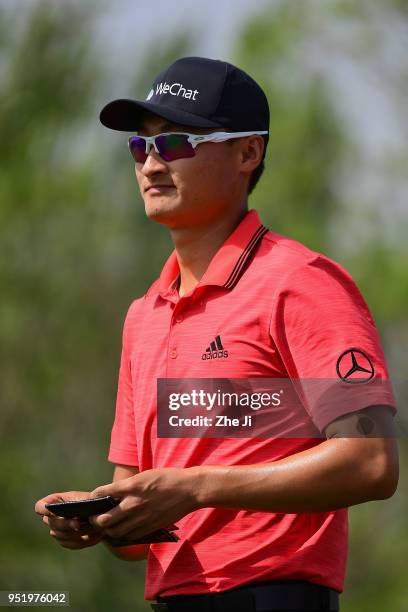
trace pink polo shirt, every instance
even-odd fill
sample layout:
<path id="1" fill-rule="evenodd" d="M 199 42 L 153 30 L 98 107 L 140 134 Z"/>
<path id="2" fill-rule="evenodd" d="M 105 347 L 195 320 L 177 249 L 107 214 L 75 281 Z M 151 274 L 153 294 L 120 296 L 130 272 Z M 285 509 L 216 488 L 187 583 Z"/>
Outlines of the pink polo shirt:
<path id="1" fill-rule="evenodd" d="M 115 464 L 138 466 L 140 471 L 164 467 L 189 467 L 197 465 L 249 465 L 274 462 L 319 444 L 324 440 L 316 438 L 158 438 L 157 433 L 157 378 L 335 378 L 352 370 L 351 348 L 373 378 L 388 379 L 388 372 L 378 334 L 369 309 L 349 273 L 336 262 L 296 241 L 268 230 L 261 222 L 257 210 L 251 209 L 213 257 L 203 277 L 193 290 L 180 298 L 175 287 L 180 272 L 174 250 L 158 278 L 143 296 L 132 302 L 125 318 L 115 418 L 112 430 L 108 460 Z M 145 598 L 149 600 L 161 596 L 217 592 L 239 587 L 248 583 L 283 579 L 306 580 L 342 591 L 347 557 L 347 508 L 329 512 L 280 513 L 205 507 L 189 514 L 178 521 L 180 540 L 176 543 L 157 543 L 150 546 L 147 565 Z M 390 405 L 395 414 L 395 402 L 390 389 L 378 387 L 373 391 L 367 386 L 354 410 L 376 404 Z M 305 395 L 305 408 L 320 431 L 343 412 L 323 411 Z"/>

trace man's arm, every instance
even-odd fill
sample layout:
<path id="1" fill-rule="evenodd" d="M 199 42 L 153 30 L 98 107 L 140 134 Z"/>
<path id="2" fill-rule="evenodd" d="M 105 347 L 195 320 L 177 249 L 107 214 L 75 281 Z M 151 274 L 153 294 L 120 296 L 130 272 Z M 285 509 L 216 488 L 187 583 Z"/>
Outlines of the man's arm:
<path id="1" fill-rule="evenodd" d="M 394 431 L 393 416 L 386 406 L 372 406 L 355 413 L 344 416 L 332 422 L 326 430 L 329 439 L 312 448 L 271 463 L 246 466 L 201 466 L 196 468 L 195 490 L 199 507 L 228 507 L 285 513 L 316 512 L 329 511 L 373 500 L 390 498 L 397 488 L 399 473 L 398 448 L 395 434 L 388 437 L 371 437 L 385 434 L 375 432 Z M 353 435 L 357 437 L 338 437 Z"/>
<path id="2" fill-rule="evenodd" d="M 398 481 L 398 451 L 395 437 L 379 437 L 377 420 L 379 414 L 392 430 L 393 425 L 391 411 L 385 407 L 371 407 L 361 411 L 361 418 L 375 420 L 371 433 L 378 437 L 372 437 L 366 433 L 369 422 L 359 420 L 361 432 L 356 430 L 360 437 L 351 437 L 349 424 L 356 414 L 341 417 L 330 425 L 331 438 L 310 449 L 271 463 L 252 465 L 224 466 L 208 465 L 179 468 L 166 467 L 147 470 L 118 482 L 98 487 L 91 492 L 92 496 L 106 495 L 121 496 L 124 501 L 123 508 L 114 508 L 105 514 L 92 518 L 92 524 L 108 531 L 111 537 L 140 537 L 158 528 L 177 521 L 191 512 L 206 507 L 225 507 L 283 513 L 318 512 L 330 511 L 373 500 L 391 497 L 396 489 Z M 348 435 L 340 438 L 334 435 Z"/>
<path id="3" fill-rule="evenodd" d="M 114 547 L 107 543 L 104 539 L 103 542 L 112 553 L 113 555 L 122 560 L 131 561 L 137 561 L 147 559 L 149 548 L 150 544 L 140 544 L 118 547 Z M 128 478 L 139 473 L 138 467 L 121 465 L 115 465 L 112 482 Z"/>

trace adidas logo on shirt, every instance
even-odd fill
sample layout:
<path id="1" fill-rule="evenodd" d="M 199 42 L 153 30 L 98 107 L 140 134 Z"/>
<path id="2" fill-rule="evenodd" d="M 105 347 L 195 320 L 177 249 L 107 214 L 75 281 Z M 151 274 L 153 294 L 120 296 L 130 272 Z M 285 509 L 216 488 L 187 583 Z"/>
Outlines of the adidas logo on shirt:
<path id="1" fill-rule="evenodd" d="M 215 338 L 206 349 L 206 350 L 202 355 L 202 360 L 215 359 L 228 358 L 228 351 L 224 349 L 219 334 Z"/>

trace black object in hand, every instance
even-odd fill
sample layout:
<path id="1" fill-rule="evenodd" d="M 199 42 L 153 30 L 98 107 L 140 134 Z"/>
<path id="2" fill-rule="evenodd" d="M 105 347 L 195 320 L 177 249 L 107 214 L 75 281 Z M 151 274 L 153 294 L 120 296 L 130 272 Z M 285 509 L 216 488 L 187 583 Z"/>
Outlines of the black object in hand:
<path id="1" fill-rule="evenodd" d="M 62 502 L 58 502 L 45 504 L 45 507 L 51 512 L 57 516 L 68 518 L 81 518 L 83 519 L 93 515 L 101 514 L 108 511 L 118 505 L 121 502 L 109 495 L 107 496 L 81 500 L 70 500 Z"/>
<path id="2" fill-rule="evenodd" d="M 88 519 L 90 516 L 104 513 L 117 506 L 121 501 L 108 495 L 102 497 L 80 500 L 70 500 L 62 502 L 57 502 L 45 504 L 45 507 L 51 512 L 57 516 L 68 518 Z M 123 546 L 135 544 L 162 542 L 175 542 L 179 540 L 178 535 L 171 533 L 179 528 L 175 524 L 168 527 L 156 530 L 137 539 L 122 537 L 115 538 L 106 535 L 104 539 L 112 546 Z"/>

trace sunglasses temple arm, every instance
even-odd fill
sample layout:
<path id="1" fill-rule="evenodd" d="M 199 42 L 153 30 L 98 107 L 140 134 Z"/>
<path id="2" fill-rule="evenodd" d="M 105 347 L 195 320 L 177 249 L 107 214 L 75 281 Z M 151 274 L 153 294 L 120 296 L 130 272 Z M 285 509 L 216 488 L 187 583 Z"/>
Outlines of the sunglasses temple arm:
<path id="1" fill-rule="evenodd" d="M 263 134 L 268 132 L 264 131 L 260 132 L 261 131 L 257 131 L 255 132 L 252 131 L 248 132 L 234 132 L 213 134 L 211 140 L 214 142 L 219 142 L 235 138 L 243 137 L 251 135 Z M 197 144 L 199 143 L 194 143 Z"/>

